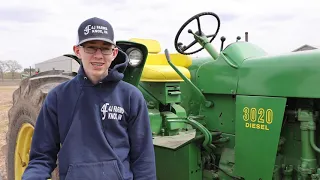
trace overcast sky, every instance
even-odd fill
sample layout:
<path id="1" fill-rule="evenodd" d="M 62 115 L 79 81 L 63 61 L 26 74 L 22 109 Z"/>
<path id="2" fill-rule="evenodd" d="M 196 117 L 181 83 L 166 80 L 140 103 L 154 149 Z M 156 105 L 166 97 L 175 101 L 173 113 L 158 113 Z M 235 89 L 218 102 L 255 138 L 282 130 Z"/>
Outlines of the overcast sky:
<path id="1" fill-rule="evenodd" d="M 320 47 L 320 2 L 316 0 L 233 0 L 133 0 L 59 0 L 26 0 L 13 0 L 7 1 L 1 0 L 0 13 L 0 60 L 16 60 L 24 67 L 34 66 L 35 63 L 50 59 L 72 51 L 72 47 L 76 41 L 76 34 L 78 26 L 83 20 L 94 16 L 106 19 L 114 26 L 116 40 L 126 40 L 132 38 L 149 38 L 156 39 L 161 42 L 162 51 L 166 48 L 175 53 L 174 44 L 174 38 L 181 25 L 195 14 L 206 11 L 214 12 L 221 18 L 221 25 L 218 36 L 213 43 L 216 48 L 220 49 L 220 36 L 226 36 L 226 45 L 235 41 L 239 34 L 243 41 L 245 32 L 249 31 L 249 41 L 258 45 L 270 54 L 288 52 L 302 45 L 307 44 Z M 201 23 L 206 34 L 211 34 L 215 32 L 217 23 L 214 18 L 207 19 Z M 181 41 L 186 44 L 191 43 L 189 34 L 183 33 Z M 204 51 L 199 55 L 206 55 Z"/>

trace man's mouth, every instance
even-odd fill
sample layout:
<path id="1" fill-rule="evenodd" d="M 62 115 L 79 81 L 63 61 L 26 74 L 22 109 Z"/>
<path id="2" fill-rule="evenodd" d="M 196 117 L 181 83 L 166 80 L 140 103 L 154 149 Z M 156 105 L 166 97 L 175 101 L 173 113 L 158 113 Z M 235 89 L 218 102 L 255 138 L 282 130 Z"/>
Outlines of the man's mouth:
<path id="1" fill-rule="evenodd" d="M 91 62 L 93 63 L 90 63 L 94 66 L 101 66 L 105 64 L 103 63 Z"/>

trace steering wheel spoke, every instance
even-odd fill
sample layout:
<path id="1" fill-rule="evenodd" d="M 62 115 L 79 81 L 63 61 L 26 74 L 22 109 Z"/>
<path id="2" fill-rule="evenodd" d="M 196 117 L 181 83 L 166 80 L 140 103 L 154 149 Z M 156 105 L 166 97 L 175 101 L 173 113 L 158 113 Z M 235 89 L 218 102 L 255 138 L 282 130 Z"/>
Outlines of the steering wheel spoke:
<path id="1" fill-rule="evenodd" d="M 187 50 L 197 43 L 197 41 L 195 40 L 187 46 L 183 46 L 182 49 L 183 52 Z"/>
<path id="2" fill-rule="evenodd" d="M 193 54 L 198 52 L 202 50 L 204 48 L 202 47 L 199 49 L 192 52 L 186 53 L 188 52 L 184 52 L 189 49 L 197 43 L 197 40 L 195 40 L 188 45 L 189 46 L 184 46 L 182 47 L 180 42 L 178 40 L 182 31 L 183 31 L 186 26 L 190 24 L 193 20 L 196 20 L 197 22 L 198 33 L 197 31 L 196 34 L 201 36 L 205 36 L 208 38 L 212 38 L 208 40 L 210 41 L 208 42 L 212 42 L 215 37 L 216 37 L 218 32 L 220 28 L 220 20 L 218 16 L 215 13 L 211 12 L 203 12 L 198 14 L 197 14 L 192 17 L 185 22 L 178 31 L 178 32 L 175 38 L 174 44 L 175 48 L 179 53 L 187 55 Z M 201 24 L 200 21 L 200 17 L 205 15 L 209 15 L 213 16 L 217 19 L 218 25 L 218 26 L 215 33 L 214 34 L 206 35 L 202 32 Z M 191 31 L 192 30 L 187 31 L 190 33 Z"/>
<path id="3" fill-rule="evenodd" d="M 197 20 L 197 24 L 199 33 L 199 35 L 202 35 L 203 34 L 201 30 L 200 19 L 198 16 L 196 19 Z"/>

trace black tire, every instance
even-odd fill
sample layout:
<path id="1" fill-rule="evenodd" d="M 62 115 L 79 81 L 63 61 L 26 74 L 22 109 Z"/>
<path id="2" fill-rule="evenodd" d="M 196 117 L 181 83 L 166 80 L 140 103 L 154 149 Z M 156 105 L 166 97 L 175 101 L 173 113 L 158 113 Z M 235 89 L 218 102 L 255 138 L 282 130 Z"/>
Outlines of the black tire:
<path id="1" fill-rule="evenodd" d="M 14 169 L 16 143 L 18 134 L 23 124 L 24 123 L 28 123 L 34 127 L 39 112 L 43 102 L 48 92 L 59 84 L 66 81 L 74 77 L 69 74 L 65 74 L 64 75 L 62 71 L 58 71 L 50 71 L 38 74 L 38 75 L 22 80 L 19 87 L 13 94 L 13 104 L 12 108 L 8 112 L 9 121 L 7 137 L 8 151 L 6 164 L 7 168 L 7 175 L 9 180 L 15 180 L 15 167 Z M 52 174 L 52 180 L 59 180 L 58 166 Z"/>

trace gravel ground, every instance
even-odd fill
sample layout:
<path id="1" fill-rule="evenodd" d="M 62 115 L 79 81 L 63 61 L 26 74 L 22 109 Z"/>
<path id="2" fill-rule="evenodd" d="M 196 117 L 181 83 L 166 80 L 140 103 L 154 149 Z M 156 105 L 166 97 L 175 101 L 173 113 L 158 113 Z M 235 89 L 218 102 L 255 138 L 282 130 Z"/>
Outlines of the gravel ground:
<path id="1" fill-rule="evenodd" d="M 7 176 L 5 164 L 7 151 L 7 147 L 5 146 L 6 142 L 6 135 L 8 128 L 8 110 L 11 108 L 12 104 L 12 94 L 14 90 L 18 88 L 17 86 L 0 86 L 0 145 L 1 149 L 0 154 L 0 173 L 2 176 L 2 180 L 7 180 Z"/>

